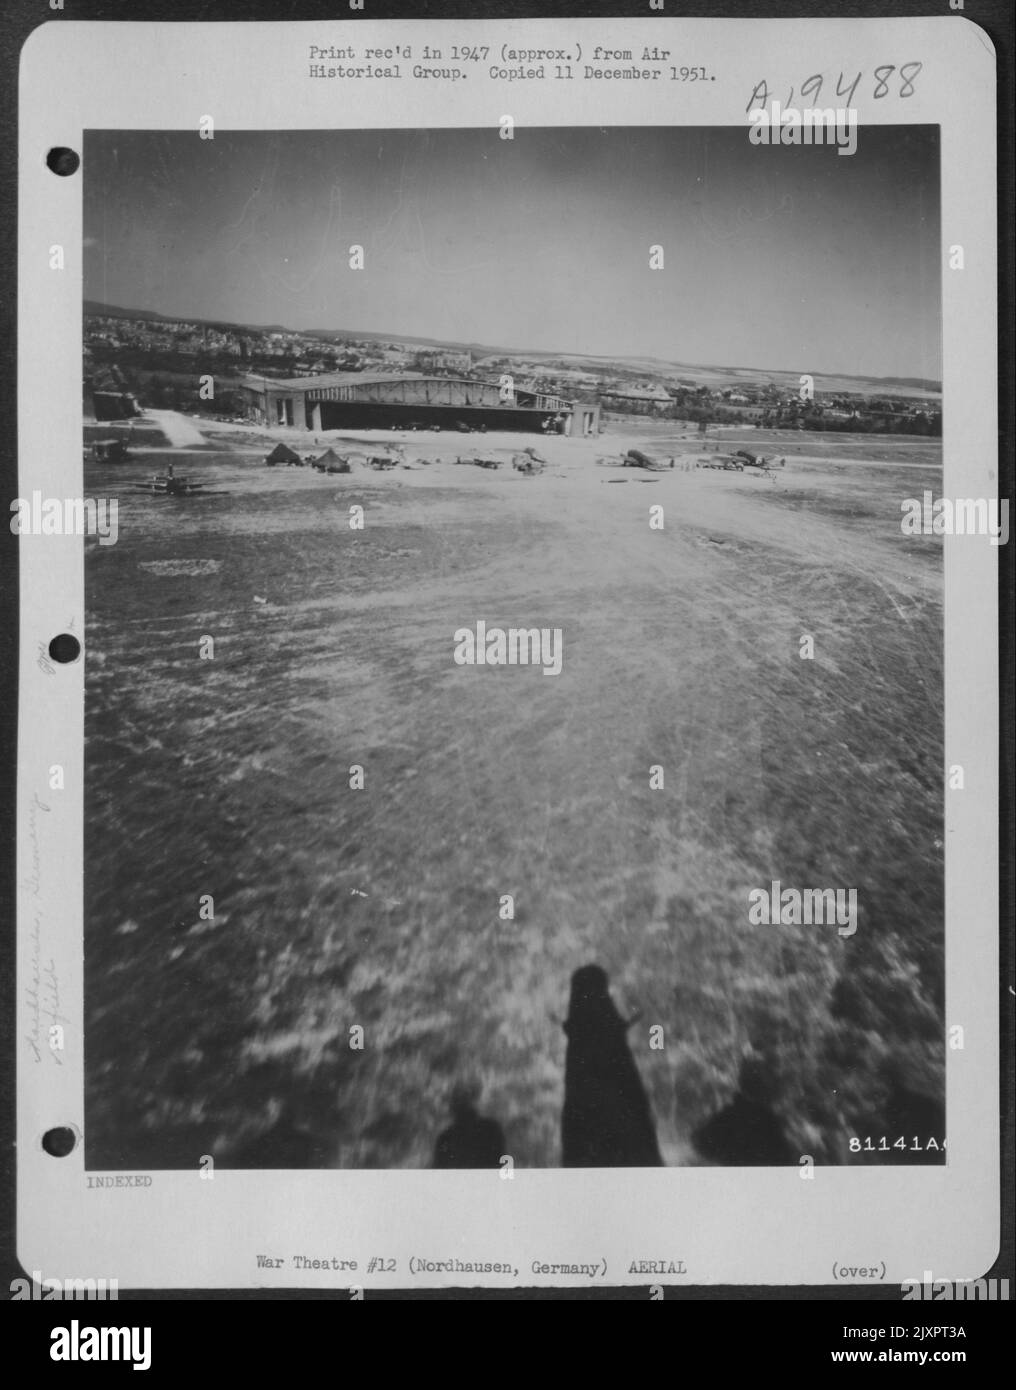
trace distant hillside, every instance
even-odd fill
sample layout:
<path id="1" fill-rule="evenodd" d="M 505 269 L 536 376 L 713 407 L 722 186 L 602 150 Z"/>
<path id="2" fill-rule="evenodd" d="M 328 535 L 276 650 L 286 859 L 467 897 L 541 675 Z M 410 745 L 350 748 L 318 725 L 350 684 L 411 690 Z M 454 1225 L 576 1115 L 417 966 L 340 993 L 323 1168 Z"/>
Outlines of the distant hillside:
<path id="1" fill-rule="evenodd" d="M 171 316 L 155 311 L 122 307 L 85 299 L 83 303 L 83 311 L 85 315 L 115 318 L 137 319 L 167 323 L 194 323 L 211 328 L 236 331 L 285 332 L 296 331 L 279 324 L 257 325 L 207 319 L 196 316 Z"/>
<path id="2" fill-rule="evenodd" d="M 86 299 L 82 302 L 84 315 L 143 320 L 166 323 L 194 323 L 211 328 L 241 332 L 295 332 L 307 337 L 330 339 L 337 337 L 352 337 L 370 340 L 416 344 L 424 346 L 465 351 L 469 348 L 487 354 L 521 351 L 471 344 L 451 343 L 435 339 L 355 329 L 296 329 L 280 324 L 257 324 L 208 319 L 197 316 L 172 316 L 145 309 L 126 308 Z"/>
<path id="3" fill-rule="evenodd" d="M 211 328 L 239 332 L 295 332 L 325 341 L 348 338 L 397 343 L 423 348 L 472 353 L 474 357 L 493 356 L 517 356 L 543 362 L 552 361 L 576 368 L 602 368 L 606 366 L 658 374 L 680 374 L 713 385 L 769 381 L 782 385 L 792 384 L 801 375 L 797 370 L 726 365 L 692 364 L 652 357 L 611 357 L 436 339 L 411 335 L 347 328 L 323 329 L 295 329 L 278 324 L 255 324 L 166 315 L 155 311 L 120 307 L 85 299 L 83 305 L 85 315 L 147 320 L 165 323 L 194 323 Z M 815 383 L 828 392 L 862 391 L 866 394 L 918 394 L 941 395 L 941 383 L 930 379 L 861 376 L 812 372 Z"/>
<path id="4" fill-rule="evenodd" d="M 479 355 L 491 355 L 511 353 L 522 353 L 522 349 L 509 349 L 487 345 L 436 339 L 399 333 L 388 333 L 351 328 L 353 329 L 315 329 L 299 330 L 308 336 L 328 340 L 338 337 L 363 339 L 372 341 L 395 342 L 421 347 L 447 351 L 472 352 Z"/>

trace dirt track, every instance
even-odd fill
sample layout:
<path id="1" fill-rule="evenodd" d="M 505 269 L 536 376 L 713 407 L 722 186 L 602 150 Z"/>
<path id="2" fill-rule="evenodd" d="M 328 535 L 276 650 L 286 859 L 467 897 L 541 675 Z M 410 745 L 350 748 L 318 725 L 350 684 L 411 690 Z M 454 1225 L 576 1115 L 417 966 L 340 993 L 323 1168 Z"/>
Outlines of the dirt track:
<path id="1" fill-rule="evenodd" d="M 520 1165 L 557 1163 L 568 976 L 581 963 L 605 965 L 620 1005 L 643 1012 L 631 1046 L 650 1095 L 666 1161 L 692 1162 L 691 1131 L 730 1097 L 746 1046 L 767 1056 L 782 1118 L 801 1150 L 840 1162 L 849 1134 L 886 1123 L 884 1065 L 903 1056 L 911 1085 L 940 1088 L 941 928 L 941 554 L 934 539 L 901 537 L 899 500 L 924 484 L 896 466 L 935 467 L 937 448 L 880 441 L 870 465 L 822 440 L 824 455 L 793 456 L 777 479 L 681 468 L 703 445 L 659 433 L 535 441 L 549 465 L 539 478 L 452 464 L 453 457 L 515 452 L 520 436 L 404 436 L 408 469 L 335 475 L 262 467 L 260 451 L 223 426 L 235 452 L 208 456 L 199 469 L 229 495 L 190 503 L 121 493 L 120 543 L 88 552 L 89 968 L 91 1162 L 119 1166 L 102 1132 L 132 1135 L 132 1166 L 189 1165 L 194 1151 L 230 1157 L 294 1129 L 335 1166 L 426 1165 L 454 1081 L 474 1074 Z M 750 928 L 746 891 L 776 878 L 787 884 L 856 886 L 862 908 L 857 934 L 847 942 L 829 928 Z M 452 633 L 482 618 L 490 625 L 561 628 L 563 672 L 454 666 Z M 596 466 L 593 459 L 637 443 L 679 465 L 659 475 Z M 152 470 L 149 455 L 126 472 L 96 471 L 96 489 Z M 216 635 L 215 661 L 196 660 L 200 635 Z M 152 563 L 220 560 L 200 574 Z M 202 892 L 215 894 L 215 923 L 197 919 Z M 366 530 L 349 531 L 351 504 L 365 506 Z M 350 765 L 366 768 L 364 791 L 349 790 Z M 514 921 L 497 919 L 503 893 L 515 897 Z M 366 1029 L 362 1053 L 347 1046 L 352 1025 Z M 801 634 L 815 638 L 815 660 L 800 660 Z M 652 765 L 665 768 L 665 789 L 649 790 Z M 649 529 L 650 506 L 664 507 L 664 529 Z M 666 1047 L 649 1049 L 652 1024 L 663 1027 Z"/>

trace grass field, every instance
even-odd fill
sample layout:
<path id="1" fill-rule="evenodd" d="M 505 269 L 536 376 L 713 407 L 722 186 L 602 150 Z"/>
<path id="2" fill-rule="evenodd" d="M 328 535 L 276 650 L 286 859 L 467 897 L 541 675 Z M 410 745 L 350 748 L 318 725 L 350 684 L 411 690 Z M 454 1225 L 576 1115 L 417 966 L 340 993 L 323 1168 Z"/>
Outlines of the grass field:
<path id="1" fill-rule="evenodd" d="M 765 1058 L 774 1104 L 793 1144 L 822 1162 L 868 1161 L 848 1148 L 851 1135 L 897 1135 L 893 1087 L 943 1101 L 943 700 L 941 540 L 900 535 L 900 500 L 941 486 L 937 441 L 747 433 L 745 442 L 789 457 L 777 480 L 681 468 L 701 446 L 658 429 L 640 434 L 650 451 L 679 458 L 674 472 L 644 476 L 594 464 L 636 437 L 541 441 L 551 465 L 539 478 L 452 465 L 454 454 L 480 452 L 476 438 L 428 436 L 407 451 L 443 461 L 383 475 L 264 468 L 254 441 L 220 439 L 221 453 L 150 452 L 126 465 L 86 465 L 87 495 L 120 497 L 119 543 L 87 546 L 86 879 L 87 1141 L 90 1167 L 197 1167 L 200 1156 L 285 1162 L 285 1136 L 298 1135 L 326 1167 L 427 1166 L 456 1080 L 474 1076 L 520 1167 L 558 1164 L 569 975 L 589 961 L 604 965 L 621 1011 L 642 1014 L 630 1037 L 668 1164 L 695 1163 L 691 1132 L 731 1098 L 746 1048 Z M 857 888 L 858 931 L 842 939 L 832 926 L 750 926 L 746 894 L 776 878 L 787 886 Z M 562 629 L 563 670 L 455 666 L 452 632 L 476 624 Z M 169 463 L 210 480 L 224 495 L 192 500 L 147 496 L 129 485 Z M 365 530 L 348 529 L 350 504 L 365 506 Z M 514 895 L 515 920 L 498 919 L 500 895 Z M 365 789 L 349 789 L 350 765 L 364 766 Z M 664 506 L 665 529 L 649 530 L 652 504 Z M 482 453 L 526 442 L 484 437 Z M 664 767 L 664 789 L 650 789 L 650 766 Z M 814 660 L 800 659 L 802 634 L 814 637 Z M 202 637 L 214 637 L 214 660 L 199 659 Z M 204 894 L 214 897 L 213 921 L 198 912 Z"/>

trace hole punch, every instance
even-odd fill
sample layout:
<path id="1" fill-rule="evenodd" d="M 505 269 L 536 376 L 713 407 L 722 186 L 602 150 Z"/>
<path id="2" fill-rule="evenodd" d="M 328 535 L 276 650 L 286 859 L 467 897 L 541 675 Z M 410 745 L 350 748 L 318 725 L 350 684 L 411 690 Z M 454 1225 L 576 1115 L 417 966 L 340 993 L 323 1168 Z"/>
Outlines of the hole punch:
<path id="1" fill-rule="evenodd" d="M 47 154 L 46 161 L 48 168 L 55 174 L 61 177 L 67 177 L 75 174 L 80 166 L 80 157 L 73 149 L 58 146 L 50 149 Z"/>
<path id="2" fill-rule="evenodd" d="M 65 1157 L 72 1153 L 77 1143 L 77 1136 L 73 1128 L 66 1126 L 57 1126 L 45 1132 L 42 1137 L 42 1146 L 45 1152 L 54 1157 L 59 1158 Z"/>
<path id="3" fill-rule="evenodd" d="M 81 652 L 81 645 L 78 639 L 70 633 L 61 633 L 52 639 L 49 645 L 49 655 L 52 660 L 58 663 L 65 664 L 71 663 L 77 660 Z"/>

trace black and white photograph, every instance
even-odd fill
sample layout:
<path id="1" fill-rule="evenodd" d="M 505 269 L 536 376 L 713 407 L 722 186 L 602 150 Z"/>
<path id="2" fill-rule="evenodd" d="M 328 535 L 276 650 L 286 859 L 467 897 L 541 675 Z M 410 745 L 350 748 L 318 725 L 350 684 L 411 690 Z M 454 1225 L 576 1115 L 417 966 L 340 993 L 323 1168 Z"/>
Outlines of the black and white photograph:
<path id="1" fill-rule="evenodd" d="M 995 30 L 968 15 L 728 16 L 529 14 L 404 13 L 396 3 L 277 23 L 253 0 L 242 24 L 194 18 L 50 19 L 28 34 L 18 62 L 17 363 L 8 549 L 16 569 L 15 793 L 17 1274 L 11 1298 L 378 1299 L 883 1300 L 927 1320 L 936 1299 L 1009 1299 L 1001 1245 L 1010 932 L 1005 785 L 1012 455 L 1004 414 L 1012 374 L 1000 349 Z M 89 1360 L 89 1325 L 62 1319 L 51 1360 Z M 844 1304 L 827 1351 L 852 1360 L 867 1324 Z M 126 1358 L 142 1370 L 188 1349 L 142 1339 Z M 900 1319 L 875 1359 L 919 1358 Z"/>
<path id="2" fill-rule="evenodd" d="M 83 151 L 84 474 L 88 493 L 112 499 L 105 530 L 86 542 L 85 829 L 86 1162 L 94 1168 L 324 1168 L 923 1164 L 944 1162 L 943 698 L 942 537 L 921 526 L 942 483 L 939 129 L 863 126 L 845 142 L 756 145 L 741 128 L 546 128 L 504 141 L 497 129 L 217 132 L 87 131 Z"/>

